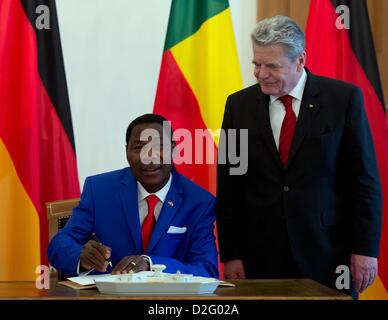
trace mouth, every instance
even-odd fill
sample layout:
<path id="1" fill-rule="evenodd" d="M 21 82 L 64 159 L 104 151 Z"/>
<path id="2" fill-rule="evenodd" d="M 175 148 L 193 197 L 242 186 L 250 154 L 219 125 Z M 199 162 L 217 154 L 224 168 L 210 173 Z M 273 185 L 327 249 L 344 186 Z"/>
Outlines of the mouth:
<path id="1" fill-rule="evenodd" d="M 150 165 L 145 167 L 141 170 L 143 174 L 151 176 L 156 175 L 160 173 L 162 169 L 162 166 L 160 165 Z"/>

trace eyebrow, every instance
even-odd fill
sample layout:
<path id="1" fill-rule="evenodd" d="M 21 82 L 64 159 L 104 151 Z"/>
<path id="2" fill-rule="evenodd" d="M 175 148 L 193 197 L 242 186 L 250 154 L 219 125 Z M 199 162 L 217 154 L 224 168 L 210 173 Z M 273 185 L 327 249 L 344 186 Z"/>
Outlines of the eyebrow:
<path id="1" fill-rule="evenodd" d="M 252 64 L 258 65 L 259 64 L 267 66 L 282 67 L 282 64 L 277 62 L 262 63 L 258 63 L 253 60 L 252 59 Z"/>
<path id="2" fill-rule="evenodd" d="M 146 140 L 141 140 L 139 139 L 132 142 L 134 144 L 143 144 L 149 142 Z"/>
<path id="3" fill-rule="evenodd" d="M 144 144 L 148 143 L 152 141 L 152 138 L 151 141 L 146 140 L 142 140 L 138 139 L 136 140 L 135 141 L 134 139 L 133 144 Z M 153 141 L 157 143 L 157 142 L 161 142 L 159 143 L 162 144 L 162 140 L 160 138 L 160 141 Z"/>

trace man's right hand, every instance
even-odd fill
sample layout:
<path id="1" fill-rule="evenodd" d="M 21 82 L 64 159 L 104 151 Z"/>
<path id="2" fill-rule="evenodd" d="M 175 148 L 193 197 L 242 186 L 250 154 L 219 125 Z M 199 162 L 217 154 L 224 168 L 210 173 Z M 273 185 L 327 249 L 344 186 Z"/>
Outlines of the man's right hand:
<path id="1" fill-rule="evenodd" d="M 224 273 L 225 279 L 246 279 L 245 272 L 242 260 L 239 260 L 235 259 L 237 260 L 232 260 L 224 263 Z"/>
<path id="2" fill-rule="evenodd" d="M 89 270 L 93 268 L 100 272 L 106 272 L 107 267 L 108 263 L 107 259 L 109 259 L 111 255 L 111 248 L 101 244 L 93 240 L 89 240 L 85 245 L 80 255 L 80 265 L 84 270 Z"/>

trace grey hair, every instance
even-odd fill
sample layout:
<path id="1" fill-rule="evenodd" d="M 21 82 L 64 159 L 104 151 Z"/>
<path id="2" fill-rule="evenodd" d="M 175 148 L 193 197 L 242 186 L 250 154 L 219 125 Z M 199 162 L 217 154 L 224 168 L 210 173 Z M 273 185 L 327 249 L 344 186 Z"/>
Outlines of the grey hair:
<path id="1" fill-rule="evenodd" d="M 285 48 L 285 53 L 291 61 L 295 61 L 298 57 L 305 49 L 305 39 L 303 31 L 300 28 L 291 18 L 278 15 L 273 17 L 262 20 L 255 27 L 251 34 L 251 38 L 254 44 L 261 46 L 266 46 L 274 44 L 282 44 Z"/>

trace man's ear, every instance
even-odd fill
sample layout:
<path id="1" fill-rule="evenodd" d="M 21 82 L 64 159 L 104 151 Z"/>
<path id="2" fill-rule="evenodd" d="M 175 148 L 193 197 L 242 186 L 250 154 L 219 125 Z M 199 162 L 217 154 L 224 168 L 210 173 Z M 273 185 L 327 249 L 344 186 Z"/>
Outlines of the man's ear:
<path id="1" fill-rule="evenodd" d="M 174 158 L 174 150 L 176 146 L 176 141 L 172 140 L 171 143 L 171 163 L 173 166 Z"/>
<path id="2" fill-rule="evenodd" d="M 297 71 L 300 72 L 302 71 L 305 65 L 306 61 L 306 53 L 304 50 L 298 58 L 298 60 Z"/>
<path id="3" fill-rule="evenodd" d="M 125 149 L 126 158 L 129 165 L 129 161 L 128 148 L 128 144 L 126 144 Z"/>

